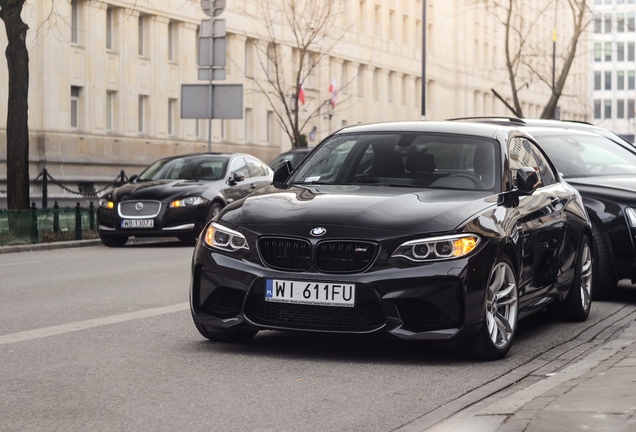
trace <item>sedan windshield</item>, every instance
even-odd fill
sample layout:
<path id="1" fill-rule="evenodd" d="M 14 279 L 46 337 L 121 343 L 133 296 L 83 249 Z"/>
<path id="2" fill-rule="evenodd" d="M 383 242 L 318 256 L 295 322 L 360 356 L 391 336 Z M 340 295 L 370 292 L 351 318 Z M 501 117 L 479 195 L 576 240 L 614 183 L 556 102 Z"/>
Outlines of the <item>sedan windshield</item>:
<path id="1" fill-rule="evenodd" d="M 224 178 L 227 162 L 227 158 L 196 156 L 198 157 L 186 157 L 180 158 L 159 160 L 146 169 L 138 178 L 141 181 L 170 180 L 219 180 Z"/>
<path id="2" fill-rule="evenodd" d="M 370 134 L 348 134 L 336 135 L 320 146 L 299 168 L 290 181 L 295 184 L 327 184 L 331 185 L 356 184 L 476 190 L 499 190 L 502 176 L 497 168 L 499 155 L 497 143 L 484 138 L 463 135 L 445 134 L 399 133 L 387 132 Z"/>
<path id="3" fill-rule="evenodd" d="M 581 177 L 589 177 L 621 175 L 636 175 L 636 153 L 621 145 L 605 137 L 591 134 L 573 134 L 561 135 L 534 133 L 540 145 L 548 155 L 564 178 Z"/>

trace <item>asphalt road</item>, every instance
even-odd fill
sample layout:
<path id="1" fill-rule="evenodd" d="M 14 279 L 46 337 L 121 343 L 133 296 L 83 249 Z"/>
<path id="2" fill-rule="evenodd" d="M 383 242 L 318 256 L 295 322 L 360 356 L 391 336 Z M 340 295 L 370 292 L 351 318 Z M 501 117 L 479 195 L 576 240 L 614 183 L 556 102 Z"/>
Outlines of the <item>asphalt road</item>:
<path id="1" fill-rule="evenodd" d="M 515 345 L 504 361 L 478 362 L 462 357 L 444 346 L 354 337 L 313 336 L 272 332 L 261 333 L 245 346 L 204 341 L 193 326 L 187 304 L 191 248 L 173 242 L 110 249 L 99 246 L 0 254 L 0 431 L 372 431 L 392 431 L 526 363 L 550 349 L 568 342 L 599 321 L 606 320 L 636 299 L 636 291 L 630 286 L 621 290 L 613 301 L 595 303 L 587 323 L 554 322 L 542 313 L 521 322 Z"/>

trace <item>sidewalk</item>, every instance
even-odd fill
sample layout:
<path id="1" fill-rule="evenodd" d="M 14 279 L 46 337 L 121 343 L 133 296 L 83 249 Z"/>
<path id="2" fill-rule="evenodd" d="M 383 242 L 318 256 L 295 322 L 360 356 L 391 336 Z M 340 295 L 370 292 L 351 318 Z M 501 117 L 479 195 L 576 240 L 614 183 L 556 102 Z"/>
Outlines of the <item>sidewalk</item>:
<path id="1" fill-rule="evenodd" d="M 627 305 L 623 310 L 597 324 L 565 346 L 556 348 L 530 363 L 483 387 L 473 391 L 458 400 L 441 407 L 397 431 L 402 432 L 500 432 L 587 431 L 636 432 L 636 305 Z"/>

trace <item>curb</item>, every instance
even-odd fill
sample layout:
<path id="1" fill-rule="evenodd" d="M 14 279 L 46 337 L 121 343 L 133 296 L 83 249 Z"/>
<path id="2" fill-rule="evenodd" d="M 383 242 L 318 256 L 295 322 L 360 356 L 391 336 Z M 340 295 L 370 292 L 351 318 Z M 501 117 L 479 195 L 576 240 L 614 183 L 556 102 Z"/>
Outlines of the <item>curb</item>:
<path id="1" fill-rule="evenodd" d="M 101 239 L 90 239 L 86 240 L 62 241 L 58 242 L 26 244 L 14 245 L 0 246 L 0 254 L 6 253 L 27 252 L 41 250 L 48 250 L 65 248 L 101 245 Z"/>

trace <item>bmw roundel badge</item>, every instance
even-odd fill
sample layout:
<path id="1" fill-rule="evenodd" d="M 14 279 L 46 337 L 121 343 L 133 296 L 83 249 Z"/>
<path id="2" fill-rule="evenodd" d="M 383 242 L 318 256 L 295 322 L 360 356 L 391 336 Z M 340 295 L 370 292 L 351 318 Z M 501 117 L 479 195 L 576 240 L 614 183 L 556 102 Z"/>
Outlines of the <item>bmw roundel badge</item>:
<path id="1" fill-rule="evenodd" d="M 311 235 L 317 237 L 324 235 L 326 233 L 326 229 L 321 227 L 317 227 L 313 229 L 310 232 Z"/>

